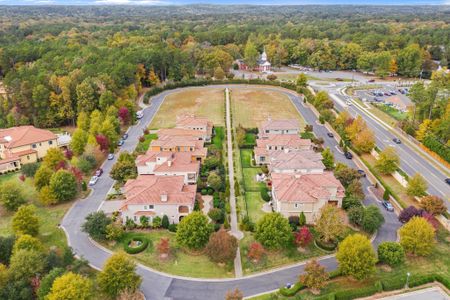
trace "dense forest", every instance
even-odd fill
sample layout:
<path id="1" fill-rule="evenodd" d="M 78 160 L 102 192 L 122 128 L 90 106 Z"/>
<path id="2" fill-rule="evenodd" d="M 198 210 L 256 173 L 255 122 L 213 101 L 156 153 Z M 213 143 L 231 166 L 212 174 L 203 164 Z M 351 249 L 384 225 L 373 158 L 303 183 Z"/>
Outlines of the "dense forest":
<path id="1" fill-rule="evenodd" d="M 155 85 L 161 82 L 191 79 L 198 75 L 212 76 L 218 66 L 227 73 L 236 58 L 244 58 L 249 65 L 255 64 L 258 53 L 264 46 L 273 65 L 278 66 L 295 63 L 321 69 L 355 69 L 374 73 L 382 77 L 393 74 L 409 77 L 429 77 L 439 61 L 444 67 L 450 63 L 450 7 L 440 6 L 409 7 L 357 6 L 226 6 L 195 5 L 166 7 L 118 7 L 82 6 L 17 7 L 3 6 L 0 10 L 0 75 L 8 93 L 7 97 L 0 98 L 0 128 L 23 124 L 32 124 L 42 127 L 73 125 L 80 111 L 88 114 L 97 109 L 104 111 L 112 105 L 119 109 L 126 106 L 131 114 L 134 100 L 143 87 Z"/>

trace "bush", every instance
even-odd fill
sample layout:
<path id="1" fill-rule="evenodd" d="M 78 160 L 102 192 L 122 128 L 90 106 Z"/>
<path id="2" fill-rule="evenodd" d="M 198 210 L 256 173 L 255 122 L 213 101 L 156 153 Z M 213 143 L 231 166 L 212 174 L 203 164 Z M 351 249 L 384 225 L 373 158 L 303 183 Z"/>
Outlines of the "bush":
<path id="1" fill-rule="evenodd" d="M 264 247 L 272 249 L 280 249 L 285 247 L 292 242 L 292 237 L 291 228 L 287 219 L 283 217 L 280 213 L 270 213 L 264 215 L 259 221 L 256 226 L 255 235 L 255 239 L 259 241 Z"/>
<path id="2" fill-rule="evenodd" d="M 237 239 L 233 236 L 229 234 L 224 230 L 220 230 L 214 233 L 210 236 L 207 246 L 206 244 L 206 253 L 210 260 L 214 262 L 221 263 L 225 263 L 233 261 L 236 255 L 236 252 L 238 245 Z"/>
<path id="3" fill-rule="evenodd" d="M 269 202 L 271 199 L 270 194 L 269 196 L 269 191 L 267 187 L 267 185 L 266 187 L 265 185 L 260 188 L 260 193 L 261 197 L 265 202 Z"/>
<path id="4" fill-rule="evenodd" d="M 217 223 L 222 223 L 224 222 L 225 214 L 223 210 L 218 208 L 213 208 L 208 212 L 208 216 L 212 219 L 211 220 Z"/>
<path id="5" fill-rule="evenodd" d="M 155 216 L 157 217 L 154 217 L 152 223 L 152 227 L 158 229 L 156 228 L 160 228 L 162 224 L 162 220 L 159 216 Z"/>
<path id="6" fill-rule="evenodd" d="M 125 241 L 124 246 L 124 250 L 129 254 L 135 254 L 139 253 L 143 251 L 148 247 L 149 243 L 150 242 L 146 239 L 142 237 L 133 237 L 126 240 Z M 130 247 L 130 243 L 132 243 L 133 242 L 139 242 L 141 243 L 139 246 L 135 247 Z"/>
<path id="7" fill-rule="evenodd" d="M 412 275 L 408 282 L 408 286 L 411 288 L 429 283 L 435 281 L 435 276 L 432 274 L 428 274 L 426 275 Z"/>
<path id="8" fill-rule="evenodd" d="M 177 230 L 177 224 L 173 223 L 168 226 L 168 230 L 171 232 L 176 232 Z"/>
<path id="9" fill-rule="evenodd" d="M 349 300 L 358 298 L 367 297 L 373 295 L 377 293 L 382 292 L 382 286 L 381 282 L 377 281 L 374 285 L 365 287 L 361 287 L 357 289 L 339 291 L 335 293 L 335 299 L 338 300 Z"/>
<path id="10" fill-rule="evenodd" d="M 170 225 L 169 220 L 167 215 L 164 215 L 162 219 L 162 224 L 161 224 L 164 229 L 168 229 Z"/>
<path id="11" fill-rule="evenodd" d="M 428 134 L 423 140 L 422 142 L 424 146 L 425 146 L 431 150 L 436 153 L 446 161 L 450 163 L 450 148 L 443 144 L 438 141 L 437 138 L 432 135 Z"/>
<path id="12" fill-rule="evenodd" d="M 247 215 L 243 217 L 240 223 L 240 229 L 244 231 L 246 231 L 253 232 L 254 230 L 255 225 Z"/>
<path id="13" fill-rule="evenodd" d="M 97 240 L 105 240 L 106 238 L 107 232 L 106 228 L 112 221 L 103 211 L 100 211 L 91 213 L 86 217 L 85 222 L 82 226 L 82 230 L 87 233 L 93 238 Z"/>
<path id="14" fill-rule="evenodd" d="M 37 171 L 39 167 L 39 163 L 28 163 L 30 164 L 26 164 L 22 165 L 21 169 L 21 173 L 27 177 L 34 177 L 34 176 Z"/>
<path id="15" fill-rule="evenodd" d="M 444 277 L 444 276 L 440 274 L 436 274 L 435 276 L 435 280 L 439 282 L 444 285 L 447 289 L 450 289 L 450 278 L 448 277 Z"/>
<path id="16" fill-rule="evenodd" d="M 367 232 L 372 234 L 373 233 L 383 224 L 385 220 L 378 207 L 374 206 L 375 205 L 371 205 L 365 208 L 363 217 L 361 225 L 362 229 Z"/>
<path id="17" fill-rule="evenodd" d="M 279 293 L 284 296 L 287 297 L 291 297 L 298 293 L 301 290 L 305 288 L 306 288 L 306 286 L 299 282 L 298 282 L 289 288 L 283 287 L 279 289 Z"/>
<path id="18" fill-rule="evenodd" d="M 412 218 L 416 216 L 421 216 L 423 211 L 419 210 L 413 206 L 410 206 L 401 211 L 398 218 L 400 222 L 405 223 L 406 223 Z"/>
<path id="19" fill-rule="evenodd" d="M 387 264 L 391 266 L 394 266 L 399 264 L 403 262 L 404 260 L 405 255 L 403 247 L 398 243 L 396 242 L 382 242 L 379 246 L 377 252 L 378 250 L 378 257 L 379 261 Z"/>
<path id="20" fill-rule="evenodd" d="M 178 226 L 176 237 L 178 243 L 182 246 L 192 249 L 200 249 L 204 247 L 208 242 L 213 229 L 209 222 L 208 218 L 200 212 L 193 212 L 187 216 L 182 219 Z"/>
<path id="21" fill-rule="evenodd" d="M 315 239 L 316 246 L 317 246 L 322 249 L 326 251 L 334 251 L 336 249 L 337 245 L 338 244 L 334 242 L 328 243 L 324 242 L 319 239 Z"/>
<path id="22" fill-rule="evenodd" d="M 402 275 L 400 276 L 394 277 L 384 280 L 381 281 L 382 285 L 384 291 L 391 291 L 403 288 L 405 286 L 406 282 L 406 275 Z"/>

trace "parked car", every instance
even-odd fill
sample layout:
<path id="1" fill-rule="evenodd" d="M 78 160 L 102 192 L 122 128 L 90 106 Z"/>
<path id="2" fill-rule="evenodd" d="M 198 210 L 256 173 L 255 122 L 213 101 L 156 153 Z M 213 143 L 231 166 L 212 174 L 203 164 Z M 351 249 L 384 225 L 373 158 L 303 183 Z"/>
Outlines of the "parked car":
<path id="1" fill-rule="evenodd" d="M 382 204 L 388 212 L 389 211 L 394 211 L 394 209 L 392 205 L 389 201 L 385 201 L 385 199 L 382 203 Z"/>
<path id="2" fill-rule="evenodd" d="M 103 173 L 103 169 L 102 168 L 98 168 L 95 173 L 95 176 L 100 177 Z"/>
<path id="3" fill-rule="evenodd" d="M 124 144 L 124 140 L 122 139 L 119 140 L 117 145 L 120 146 L 122 146 Z"/>
<path id="4" fill-rule="evenodd" d="M 136 117 L 137 119 L 141 119 L 143 116 L 143 111 L 141 110 L 142 111 L 137 111 L 136 113 Z"/>
<path id="5" fill-rule="evenodd" d="M 347 159 L 352 159 L 353 156 L 352 153 L 348 152 L 345 152 L 344 154 Z"/>
<path id="6" fill-rule="evenodd" d="M 445 181 L 446 183 L 450 185 L 450 178 L 446 178 Z"/>
<path id="7" fill-rule="evenodd" d="M 107 159 L 109 160 L 113 160 L 114 158 L 114 154 L 113 153 L 109 153 Z"/>
<path id="8" fill-rule="evenodd" d="M 333 138 L 334 136 L 334 134 L 330 132 L 328 132 L 327 135 L 328 137 Z"/>
<path id="9" fill-rule="evenodd" d="M 393 141 L 397 144 L 401 144 L 401 140 L 398 138 L 393 138 Z"/>
<path id="10" fill-rule="evenodd" d="M 375 96 L 374 101 L 379 102 L 383 102 L 383 100 L 381 98 L 377 97 L 376 98 Z"/>
<path id="11" fill-rule="evenodd" d="M 352 105 L 352 102 L 349 100 L 347 100 L 346 103 L 349 107 L 350 106 Z"/>
<path id="12" fill-rule="evenodd" d="M 369 83 L 371 83 L 375 82 L 375 79 L 372 79 L 368 80 Z"/>
<path id="13" fill-rule="evenodd" d="M 89 182 L 89 186 L 92 186 L 96 184 L 99 178 L 98 176 L 95 176 L 91 177 L 91 178 Z"/>
<path id="14" fill-rule="evenodd" d="M 357 171 L 361 176 L 362 177 L 366 177 L 366 174 L 364 170 L 358 169 Z"/>
<path id="15" fill-rule="evenodd" d="M 122 139 L 125 140 L 127 139 L 129 135 L 127 134 L 129 133 L 125 133 L 124 135 L 123 133 Z"/>

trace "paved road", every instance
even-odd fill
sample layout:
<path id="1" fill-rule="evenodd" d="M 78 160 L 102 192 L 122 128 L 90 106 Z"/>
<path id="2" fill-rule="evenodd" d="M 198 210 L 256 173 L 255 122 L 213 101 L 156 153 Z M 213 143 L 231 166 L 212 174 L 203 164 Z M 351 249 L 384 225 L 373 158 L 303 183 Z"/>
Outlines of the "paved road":
<path id="1" fill-rule="evenodd" d="M 298 275 L 303 271 L 304 263 L 299 264 L 261 274 L 243 277 L 238 279 L 221 279 L 217 280 L 209 279 L 204 280 L 179 277 L 161 273 L 138 264 L 137 272 L 143 277 L 141 288 L 147 299 L 223 299 L 228 290 L 239 288 L 247 296 L 274 290 L 288 282 L 296 282 Z M 77 255 L 82 256 L 89 261 L 92 267 L 101 269 L 105 261 L 111 254 L 107 251 L 94 245 L 85 233 L 81 232 L 81 226 L 86 216 L 90 213 L 97 210 L 106 195 L 113 184 L 113 180 L 107 176 L 115 160 L 106 161 L 103 166 L 105 173 L 98 182 L 90 196 L 83 200 L 77 201 L 65 216 L 61 224 L 66 232 L 69 244 Z M 144 127 L 149 124 L 166 96 L 175 91 L 167 91 L 153 97 L 151 106 L 144 110 L 144 116 L 140 123 L 129 128 L 129 137 L 120 150 L 133 151 L 136 145 Z M 379 206 L 386 220 L 374 241 L 374 245 L 378 245 L 382 240 L 396 240 L 396 231 L 400 225 L 394 214 L 383 210 L 379 202 L 366 190 L 371 184 L 364 178 L 363 183 L 366 193 L 365 204 L 373 204 Z M 308 123 L 313 124 L 316 135 L 325 137 L 327 130 L 322 126 L 316 125 L 316 117 L 310 109 L 303 106 L 302 99 L 296 94 L 285 90 L 284 93 L 289 97 Z M 342 154 L 335 150 L 336 143 L 335 139 L 325 138 L 325 145 L 334 151 L 336 159 L 347 163 L 352 167 L 356 167 L 352 160 L 346 160 Z M 320 259 L 320 263 L 330 270 L 335 269 L 337 265 L 335 258 L 331 256 Z M 232 89 L 245 88 L 244 85 L 227 86 Z M 251 87 L 264 89 L 266 87 Z"/>

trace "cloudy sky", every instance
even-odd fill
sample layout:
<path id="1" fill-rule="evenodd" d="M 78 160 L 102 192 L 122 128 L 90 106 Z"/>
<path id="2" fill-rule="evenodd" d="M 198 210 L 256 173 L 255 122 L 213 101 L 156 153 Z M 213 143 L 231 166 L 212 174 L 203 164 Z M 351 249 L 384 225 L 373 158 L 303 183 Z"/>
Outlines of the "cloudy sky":
<path id="1" fill-rule="evenodd" d="M 0 5 L 72 5 L 176 5 L 200 3 L 217 4 L 261 4 L 265 5 L 272 4 L 282 5 L 293 4 L 356 4 L 368 4 L 372 5 L 377 4 L 387 4 L 408 5 L 406 4 L 419 5 L 427 4 L 434 5 L 445 4 L 450 5 L 450 0 L 276 0 L 278 1 L 270 0 L 0 0 Z"/>

